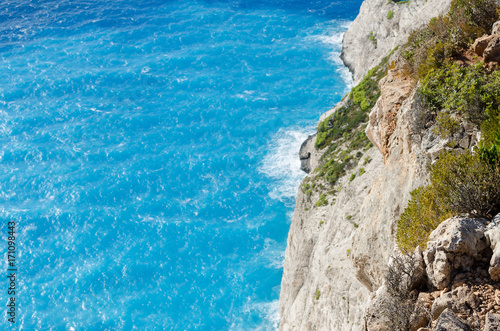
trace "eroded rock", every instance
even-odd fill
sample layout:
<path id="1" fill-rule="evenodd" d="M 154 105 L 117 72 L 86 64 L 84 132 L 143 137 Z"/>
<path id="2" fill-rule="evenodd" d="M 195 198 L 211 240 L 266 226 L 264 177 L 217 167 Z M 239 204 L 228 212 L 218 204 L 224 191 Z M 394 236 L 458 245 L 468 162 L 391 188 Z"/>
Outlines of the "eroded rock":
<path id="1" fill-rule="evenodd" d="M 483 57 L 485 62 L 489 62 L 493 61 L 498 62 L 500 61 L 500 35 L 494 35 L 492 37 L 483 53 Z"/>
<path id="2" fill-rule="evenodd" d="M 490 266 L 488 271 L 492 280 L 496 281 L 500 281 L 500 213 L 492 221 L 489 225 L 488 229 L 485 233 L 486 241 L 490 246 L 493 252 L 490 262 Z"/>
<path id="3" fill-rule="evenodd" d="M 454 314 L 450 309 L 445 309 L 439 317 L 434 331 L 473 331 L 470 327 L 465 321 Z"/>
<path id="4" fill-rule="evenodd" d="M 369 117 L 370 119 L 366 131 L 367 136 L 382 153 L 384 160 L 389 152 L 390 144 L 390 138 L 396 129 L 397 114 L 403 103 L 409 96 L 415 85 L 415 81 L 408 75 L 405 75 L 396 69 L 388 71 L 387 76 L 380 80 L 379 85 L 381 96 L 370 113 Z"/>
<path id="5" fill-rule="evenodd" d="M 448 292 L 443 294 L 435 300 L 432 306 L 431 311 L 431 315 L 434 320 L 438 318 L 445 309 L 451 309 L 455 313 L 470 314 L 473 307 L 477 307 L 479 304 L 478 299 L 471 290 L 465 287 L 461 287 L 451 292 Z"/>
<path id="6" fill-rule="evenodd" d="M 443 289 L 450 284 L 452 273 L 459 269 L 467 269 L 471 267 L 474 261 L 487 246 L 484 234 L 487 228 L 488 221 L 483 219 L 473 219 L 465 217 L 453 217 L 443 222 L 431 233 L 427 247 L 423 254 L 426 266 L 426 271 L 430 285 L 439 289 Z"/>
<path id="7" fill-rule="evenodd" d="M 476 39 L 472 46 L 472 50 L 479 56 L 483 56 L 485 50 L 490 42 L 494 37 L 495 36 L 489 35 L 485 35 Z"/>
<path id="8" fill-rule="evenodd" d="M 485 326 L 483 330 L 484 331 L 496 331 L 500 330 L 500 314 L 492 313 L 487 313 L 485 319 Z"/>
<path id="9" fill-rule="evenodd" d="M 500 21 L 495 22 L 492 26 L 492 29 L 491 34 L 494 35 L 500 35 Z"/>

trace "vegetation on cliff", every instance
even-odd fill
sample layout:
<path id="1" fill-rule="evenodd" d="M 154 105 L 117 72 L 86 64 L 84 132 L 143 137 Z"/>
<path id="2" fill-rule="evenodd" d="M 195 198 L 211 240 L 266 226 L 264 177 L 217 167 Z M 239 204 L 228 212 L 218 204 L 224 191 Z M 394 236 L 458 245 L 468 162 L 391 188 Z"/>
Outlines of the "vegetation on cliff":
<path id="1" fill-rule="evenodd" d="M 500 72 L 495 65 L 486 65 L 476 57 L 471 59 L 468 50 L 476 38 L 490 31 L 492 24 L 498 20 L 498 8 L 495 0 L 454 0 L 448 15 L 431 20 L 427 27 L 414 32 L 402 49 L 402 54 L 411 75 L 420 80 L 418 92 L 429 112 L 429 119 L 437 124 L 437 132 L 444 138 L 451 137 L 458 129 L 461 123 L 467 122 L 481 127 L 482 141 L 473 152 L 467 151 L 443 152 L 436 163 L 430 167 L 430 185 L 413 190 L 411 200 L 398 221 L 396 240 L 400 249 L 405 252 L 411 251 L 418 245 L 425 247 L 428 236 L 442 221 L 453 215 L 468 215 L 490 219 L 500 211 Z"/>
<path id="2" fill-rule="evenodd" d="M 348 166 L 353 167 L 358 163 L 363 154 L 360 150 L 373 146 L 365 134 L 365 130 L 369 112 L 373 107 L 380 96 L 380 91 L 378 85 L 379 81 L 386 75 L 388 67 L 388 60 L 394 51 L 383 59 L 379 65 L 372 68 L 360 83 L 355 87 L 351 91 L 345 98 L 342 106 L 338 108 L 336 112 L 327 118 L 318 125 L 315 147 L 319 149 L 327 148 L 321 159 L 321 165 L 317 170 L 317 176 L 322 179 L 331 186 L 335 185 L 339 178 L 344 175 Z"/>

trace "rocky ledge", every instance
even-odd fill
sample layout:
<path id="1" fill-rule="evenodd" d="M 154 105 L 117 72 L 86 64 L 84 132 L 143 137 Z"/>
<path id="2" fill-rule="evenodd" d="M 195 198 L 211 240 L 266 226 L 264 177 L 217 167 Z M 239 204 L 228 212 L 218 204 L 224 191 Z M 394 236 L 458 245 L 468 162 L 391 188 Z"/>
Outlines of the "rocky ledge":
<path id="1" fill-rule="evenodd" d="M 431 233 L 427 247 L 423 252 L 418 248 L 411 254 L 402 257 L 398 252 L 393 255 L 388 267 L 390 271 L 392 266 L 397 265 L 393 272 L 400 271 L 404 275 L 410 275 L 406 287 L 412 303 L 409 310 L 402 309 L 397 313 L 411 316 L 408 328 L 413 331 L 448 330 L 482 330 L 489 331 L 500 330 L 500 213 L 491 221 L 484 219 L 472 219 L 465 217 L 453 217 L 443 222 Z M 387 311 L 400 300 L 398 291 L 394 291 L 394 282 L 389 282 L 373 295 L 367 309 L 366 330 L 388 330 L 397 320 Z"/>

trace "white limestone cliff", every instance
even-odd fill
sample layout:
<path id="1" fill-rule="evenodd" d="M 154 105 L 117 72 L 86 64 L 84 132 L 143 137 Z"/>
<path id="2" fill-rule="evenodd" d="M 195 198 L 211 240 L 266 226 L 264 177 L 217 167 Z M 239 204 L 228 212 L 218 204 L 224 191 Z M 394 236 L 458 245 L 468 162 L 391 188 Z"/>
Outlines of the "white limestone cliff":
<path id="1" fill-rule="evenodd" d="M 427 167 L 440 150 L 445 148 L 447 141 L 434 136 L 432 127 L 426 127 L 424 112 L 416 95 L 414 82 L 406 80 L 395 68 L 379 84 L 382 94 L 370 115 L 367 134 L 375 146 L 365 152 L 361 159 L 370 158 L 371 162 L 358 165 L 347 173 L 337 184 L 341 189 L 334 198 L 329 196 L 329 204 L 325 206 L 315 206 L 319 193 L 308 196 L 300 188 L 297 195 L 295 211 L 289 233 L 280 296 L 280 330 L 363 330 L 365 326 L 365 307 L 373 293 L 381 286 L 389 257 L 394 247 L 393 239 L 396 221 L 406 205 L 412 190 L 426 183 L 428 174 Z M 431 18 L 448 10 L 450 1 L 424 0 L 414 0 L 406 4 L 387 3 L 387 0 L 365 0 L 358 16 L 344 36 L 343 59 L 353 72 L 356 83 L 393 48 L 407 39 L 410 32 L 428 22 Z M 314 176 L 314 170 L 323 152 L 314 149 L 315 135 L 303 145 L 300 153 L 303 167 L 312 171 L 307 177 Z M 349 174 L 358 174 L 361 167 L 366 171 L 350 182 Z M 370 30 L 376 36 L 377 46 L 370 40 Z M 394 11 L 393 18 L 387 19 L 388 10 Z M 467 135 L 466 130 L 462 128 L 460 135 Z"/>
<path id="2" fill-rule="evenodd" d="M 380 62 L 393 48 L 406 42 L 411 32 L 429 22 L 431 18 L 436 17 L 447 12 L 450 6 L 451 0 L 413 0 L 406 2 L 397 3 L 390 0 L 365 0 L 361 6 L 359 14 L 344 35 L 343 43 L 342 58 L 345 64 L 353 72 L 354 84 L 359 83 L 369 70 Z M 390 12 L 394 13 L 391 18 Z"/>

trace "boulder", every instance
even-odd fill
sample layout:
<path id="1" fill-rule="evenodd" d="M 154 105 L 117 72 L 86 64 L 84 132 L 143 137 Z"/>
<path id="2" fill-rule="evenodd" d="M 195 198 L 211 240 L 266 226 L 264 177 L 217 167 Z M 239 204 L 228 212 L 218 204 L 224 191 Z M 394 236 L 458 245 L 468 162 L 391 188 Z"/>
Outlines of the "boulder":
<path id="1" fill-rule="evenodd" d="M 494 35 L 492 39 L 489 41 L 488 45 L 485 50 L 484 48 L 483 57 L 485 62 L 489 62 L 493 61 L 498 62 L 500 61 L 500 35 Z"/>
<path id="2" fill-rule="evenodd" d="M 426 249 L 423 253 L 429 285 L 438 289 L 443 289 L 450 284 L 452 274 L 459 269 L 467 270 L 471 267 L 475 260 L 481 258 L 479 253 L 483 251 L 487 246 L 484 233 L 487 229 L 488 220 L 482 219 L 474 219 L 466 217 L 453 217 L 443 222 L 430 234 Z"/>
<path id="3" fill-rule="evenodd" d="M 440 316 L 434 329 L 434 331 L 472 331 L 471 327 L 462 319 L 455 315 L 450 309 L 446 309 Z"/>
<path id="4" fill-rule="evenodd" d="M 373 293 L 371 298 L 367 305 L 365 312 L 365 324 L 367 330 L 387 330 L 391 324 L 391 320 L 387 313 L 387 307 L 393 306 L 393 299 L 387 290 L 387 286 L 383 285 L 374 293 Z"/>
<path id="5" fill-rule="evenodd" d="M 301 167 L 299 168 L 308 174 L 311 170 L 310 157 L 311 159 L 311 149 L 315 147 L 314 146 L 316 134 L 312 135 L 309 135 L 308 137 L 302 144 L 299 151 L 299 158 L 301 162 Z"/>
<path id="6" fill-rule="evenodd" d="M 491 34 L 494 35 L 500 35 L 500 21 L 498 21 L 493 24 Z"/>
<path id="7" fill-rule="evenodd" d="M 487 313 L 485 319 L 485 325 L 483 331 L 495 331 L 500 330 L 500 314 L 491 313 Z"/>
<path id="8" fill-rule="evenodd" d="M 492 221 L 489 225 L 488 229 L 485 233 L 486 240 L 493 252 L 493 254 L 490 260 L 490 266 L 488 271 L 492 280 L 496 281 L 500 281 L 500 213 Z"/>
<path id="9" fill-rule="evenodd" d="M 428 325 L 430 318 L 428 312 L 423 305 L 417 302 L 415 306 L 414 310 L 410 318 L 410 326 L 409 331 L 416 331 Z"/>
<path id="10" fill-rule="evenodd" d="M 444 310 L 449 309 L 456 313 L 470 314 L 472 308 L 477 308 L 479 305 L 479 299 L 475 296 L 473 292 L 466 287 L 461 287 L 452 291 L 443 294 L 435 300 L 432 306 L 431 311 L 431 315 L 433 320 L 437 319 L 441 315 Z"/>
<path id="11" fill-rule="evenodd" d="M 472 50 L 479 56 L 483 56 L 483 54 L 485 50 L 490 42 L 494 37 L 495 36 L 489 35 L 484 35 L 484 36 L 477 38 L 472 46 Z"/>

